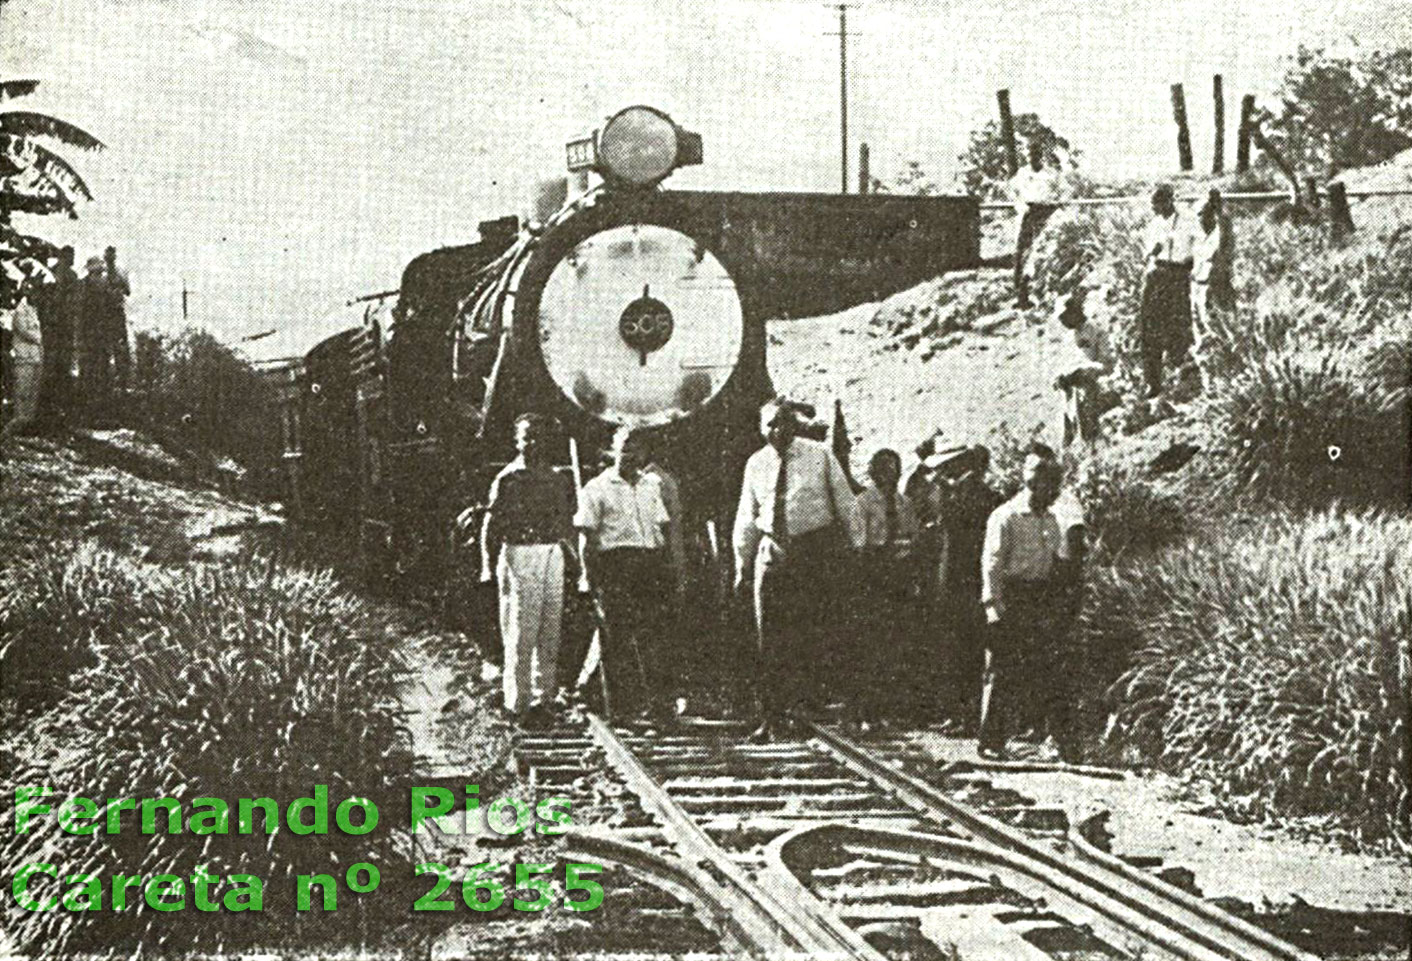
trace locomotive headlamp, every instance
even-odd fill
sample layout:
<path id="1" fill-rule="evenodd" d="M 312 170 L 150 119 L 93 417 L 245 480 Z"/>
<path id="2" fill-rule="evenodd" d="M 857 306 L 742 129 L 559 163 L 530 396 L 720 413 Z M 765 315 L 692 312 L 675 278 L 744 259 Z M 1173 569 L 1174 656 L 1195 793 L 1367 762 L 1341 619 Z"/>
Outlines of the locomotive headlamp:
<path id="1" fill-rule="evenodd" d="M 701 163 L 702 146 L 700 135 L 682 129 L 664 112 L 648 106 L 633 106 L 616 113 L 595 136 L 574 141 L 566 145 L 570 171 L 594 168 L 608 180 L 632 186 L 646 187 L 656 184 L 680 166 Z"/>

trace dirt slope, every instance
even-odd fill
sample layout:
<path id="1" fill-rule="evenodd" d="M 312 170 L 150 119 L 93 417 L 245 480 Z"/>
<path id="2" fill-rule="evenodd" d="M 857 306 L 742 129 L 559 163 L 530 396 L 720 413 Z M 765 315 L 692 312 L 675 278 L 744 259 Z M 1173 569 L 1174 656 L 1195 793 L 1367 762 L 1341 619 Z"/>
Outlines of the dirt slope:
<path id="1" fill-rule="evenodd" d="M 1062 396 L 1052 386 L 1060 357 L 1070 349 L 1063 330 L 1044 308 L 1021 312 L 1012 307 L 1009 272 L 994 269 L 949 274 L 876 304 L 825 317 L 774 322 L 770 329 L 770 370 L 778 390 L 830 408 L 834 397 L 842 398 L 854 449 L 855 467 L 861 468 L 872 451 L 887 445 L 909 457 L 917 442 L 939 427 L 956 443 L 983 442 L 1002 423 L 1016 435 L 1027 437 L 1036 429 L 1045 440 L 1058 442 L 1062 428 Z"/>

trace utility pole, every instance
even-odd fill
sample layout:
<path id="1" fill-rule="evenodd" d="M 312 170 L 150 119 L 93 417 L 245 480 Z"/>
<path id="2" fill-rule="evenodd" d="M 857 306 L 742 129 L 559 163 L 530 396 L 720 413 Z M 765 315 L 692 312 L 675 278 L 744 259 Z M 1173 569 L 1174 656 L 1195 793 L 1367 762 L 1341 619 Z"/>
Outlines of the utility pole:
<path id="1" fill-rule="evenodd" d="M 189 317 L 188 310 L 189 292 L 183 277 L 181 296 L 181 307 L 183 323 L 184 327 L 188 322 Z"/>
<path id="2" fill-rule="evenodd" d="M 841 192 L 845 194 L 849 193 L 849 162 L 847 45 L 848 38 L 847 19 L 847 1 L 837 3 L 839 19 L 839 29 L 837 33 L 839 40 L 840 110 L 840 121 L 841 141 L 840 146 Z"/>
<path id="3" fill-rule="evenodd" d="M 838 7 L 839 12 L 840 68 L 840 93 L 841 151 L 841 192 L 847 194 L 849 187 L 848 107 L 847 60 L 847 22 L 846 17 L 847 3 L 840 3 Z"/>

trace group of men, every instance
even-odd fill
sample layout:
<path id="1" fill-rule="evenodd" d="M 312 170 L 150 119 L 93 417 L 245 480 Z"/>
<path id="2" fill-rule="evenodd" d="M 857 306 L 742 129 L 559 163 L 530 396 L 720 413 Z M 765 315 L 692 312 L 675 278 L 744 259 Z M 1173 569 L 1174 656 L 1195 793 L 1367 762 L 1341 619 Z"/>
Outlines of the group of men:
<path id="1" fill-rule="evenodd" d="M 1142 235 L 1143 281 L 1138 320 L 1138 340 L 1144 385 L 1150 404 L 1160 406 L 1171 385 L 1171 375 L 1193 367 L 1206 390 L 1215 358 L 1212 346 L 1235 312 L 1234 263 L 1234 233 L 1220 191 L 1212 188 L 1194 220 L 1178 208 L 1174 188 L 1162 183 L 1151 194 L 1152 217 Z M 1099 380 L 1113 369 L 1113 358 L 1106 331 L 1086 317 L 1084 300 L 1089 291 L 1082 287 L 1062 305 L 1061 321 L 1075 333 L 1075 345 L 1083 356 L 1078 364 L 1061 373 L 1057 384 L 1069 399 L 1065 444 L 1075 437 L 1091 442 L 1098 436 L 1098 417 L 1104 408 Z M 1014 268 L 1015 303 L 1022 309 L 1031 307 L 1029 250 L 1051 216 L 1064 204 L 1061 166 L 1041 138 L 1029 143 L 1029 164 L 1017 172 L 1008 184 L 1017 220 Z"/>
<path id="2" fill-rule="evenodd" d="M 115 393 L 128 386 L 131 364 L 126 317 L 126 298 L 132 293 L 126 273 L 117 265 L 115 247 L 108 247 L 103 257 L 89 258 L 83 278 L 75 271 L 75 249 L 65 246 L 42 272 L 26 278 L 22 285 L 20 309 L 29 309 L 37 316 L 37 349 L 40 355 L 38 397 L 31 428 L 41 431 L 55 430 L 77 422 L 102 423 L 113 415 Z"/>
<path id="3" fill-rule="evenodd" d="M 1025 490 L 1005 503 L 985 483 L 989 454 L 979 446 L 942 450 L 930 440 L 904 486 L 899 454 L 884 448 L 870 458 L 868 485 L 859 492 L 829 445 L 802 435 L 801 405 L 777 398 L 761 408 L 762 447 L 746 462 L 733 534 L 737 598 L 753 611 L 754 659 L 750 676 L 760 710 L 756 741 L 786 735 L 795 717 L 834 702 L 862 721 L 877 720 L 897 705 L 929 699 L 933 709 L 967 725 L 978 710 L 981 750 L 998 757 L 1012 731 L 1026 727 L 1052 737 L 1058 753 L 1071 754 L 1073 746 L 1064 693 L 1058 685 L 1033 688 L 1036 677 L 1059 677 L 1068 623 L 1076 609 L 1082 557 L 1082 513 L 1057 507 L 1061 469 L 1053 451 L 1038 444 L 1025 460 Z M 482 579 L 498 583 L 505 711 L 525 727 L 543 726 L 556 710 L 559 645 L 566 584 L 590 591 L 597 607 L 605 705 L 612 715 L 672 723 L 680 648 L 668 641 L 682 592 L 681 509 L 674 478 L 653 461 L 647 435 L 630 427 L 619 430 L 612 448 L 612 465 L 579 488 L 553 465 L 554 424 L 529 413 L 516 422 L 517 457 L 493 481 L 481 533 Z"/>
<path id="4" fill-rule="evenodd" d="M 518 723 L 532 728 L 550 722 L 555 706 L 565 586 L 575 584 L 593 595 L 599 619 L 599 662 L 607 710 L 619 716 L 649 715 L 662 722 L 670 718 L 674 688 L 666 638 L 684 589 L 680 499 L 674 478 L 653 461 L 646 433 L 625 427 L 614 436 L 610 466 L 576 490 L 574 481 L 555 469 L 551 452 L 558 437 L 552 420 L 528 413 L 516 420 L 517 457 L 494 478 L 481 531 L 482 580 L 497 582 L 503 658 L 502 680 L 505 711 Z"/>

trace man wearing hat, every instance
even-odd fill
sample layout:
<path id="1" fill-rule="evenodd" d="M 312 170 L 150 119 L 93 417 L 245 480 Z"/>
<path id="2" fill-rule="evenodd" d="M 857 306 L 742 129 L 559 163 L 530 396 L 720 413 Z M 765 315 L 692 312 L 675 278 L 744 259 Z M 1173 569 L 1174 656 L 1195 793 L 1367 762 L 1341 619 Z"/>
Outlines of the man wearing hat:
<path id="1" fill-rule="evenodd" d="M 1108 330 L 1100 321 L 1090 318 L 1085 306 L 1089 291 L 1082 286 L 1065 300 L 1058 316 L 1060 323 L 1072 332 L 1074 352 L 1056 379 L 1055 388 L 1065 393 L 1064 442 L 1066 448 L 1076 437 L 1091 446 L 1098 440 L 1099 418 L 1105 409 L 1100 396 L 1101 380 L 1113 371 L 1114 357 Z"/>
<path id="2" fill-rule="evenodd" d="M 107 274 L 105 260 L 101 257 L 92 257 L 86 263 L 86 275 L 79 284 L 79 310 L 80 375 L 83 383 L 83 392 L 91 416 L 106 417 L 111 413 L 114 389 L 126 388 L 131 361 L 122 295 Z"/>
<path id="3" fill-rule="evenodd" d="M 783 732 L 786 713 L 805 698 L 805 666 L 815 664 L 824 653 L 835 592 L 832 587 L 851 550 L 861 547 L 862 529 L 855 496 L 843 469 L 827 444 L 801 436 L 798 405 L 776 398 L 762 406 L 760 423 L 765 445 L 747 460 L 734 527 L 737 590 L 753 583 L 756 632 L 760 659 L 757 687 L 763 718 L 753 738 L 764 741 Z"/>

